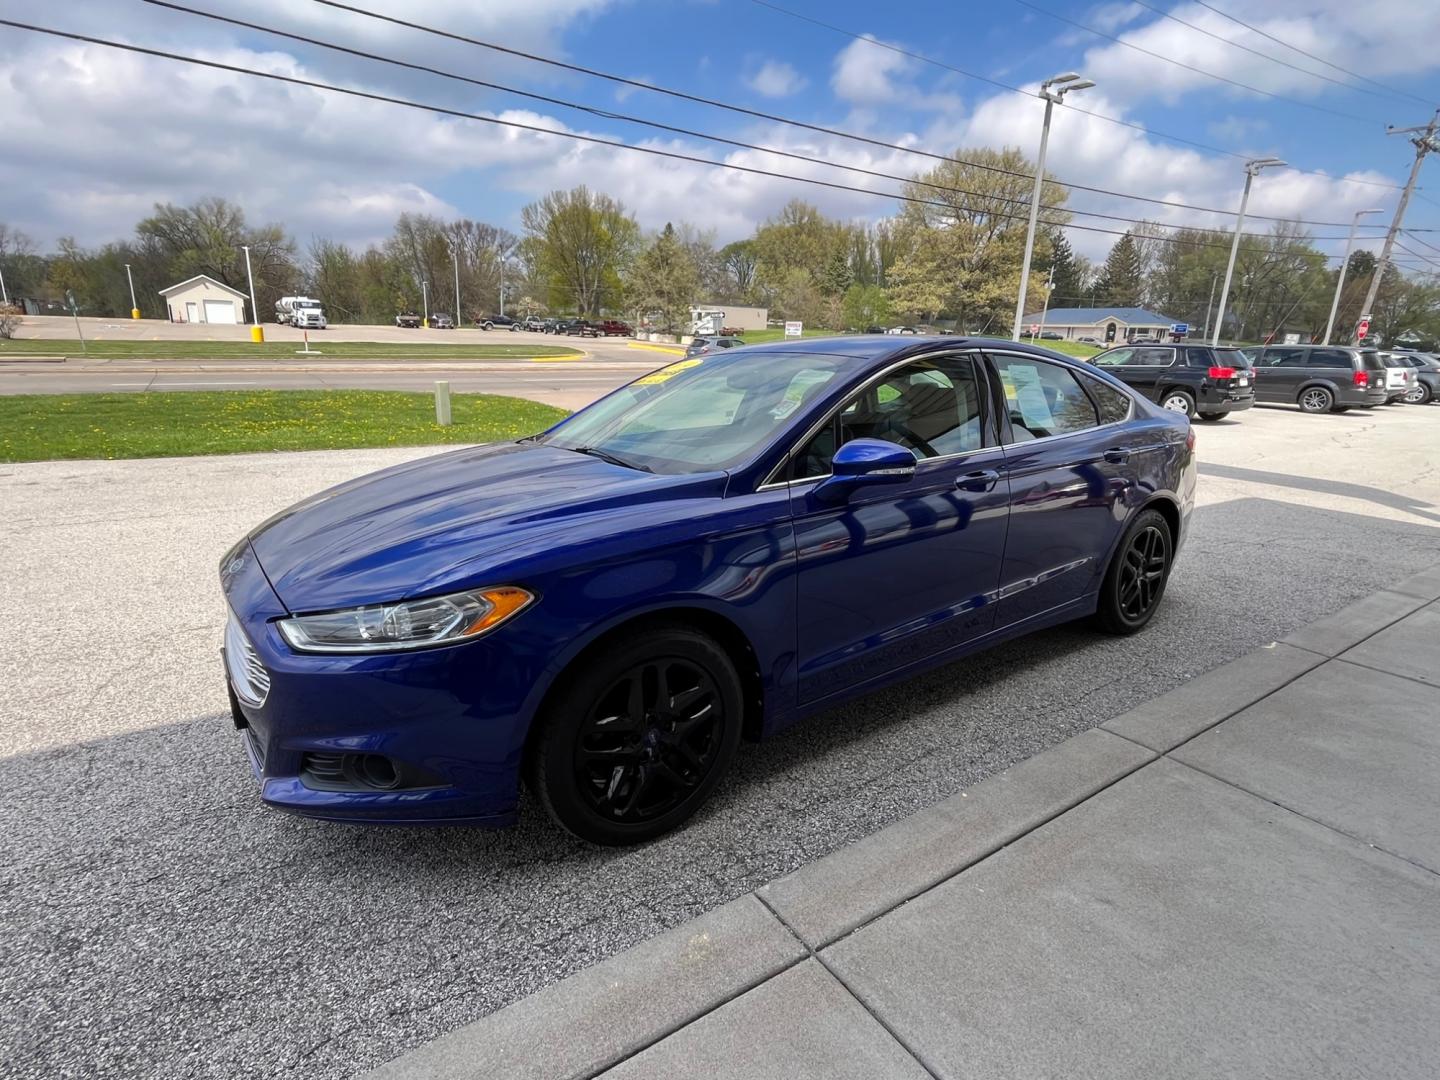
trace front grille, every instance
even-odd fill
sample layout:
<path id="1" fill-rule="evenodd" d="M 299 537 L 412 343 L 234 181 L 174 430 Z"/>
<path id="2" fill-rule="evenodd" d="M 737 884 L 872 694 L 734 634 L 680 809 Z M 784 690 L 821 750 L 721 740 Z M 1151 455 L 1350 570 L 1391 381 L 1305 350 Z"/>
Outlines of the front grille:
<path id="1" fill-rule="evenodd" d="M 228 620 L 225 635 L 225 653 L 227 668 L 236 695 L 242 703 L 257 708 L 263 706 L 270 690 L 271 677 L 253 646 L 232 614 Z"/>
<path id="2" fill-rule="evenodd" d="M 307 786 L 321 790 L 352 790 L 355 786 L 346 774 L 344 753 L 306 752 L 302 760 L 302 779 L 306 782 Z"/>

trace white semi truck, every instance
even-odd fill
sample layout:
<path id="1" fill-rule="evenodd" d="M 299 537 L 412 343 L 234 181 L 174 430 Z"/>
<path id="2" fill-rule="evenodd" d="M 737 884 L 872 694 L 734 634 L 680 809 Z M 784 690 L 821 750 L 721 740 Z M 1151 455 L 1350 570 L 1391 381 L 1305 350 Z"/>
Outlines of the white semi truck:
<path id="1" fill-rule="evenodd" d="M 286 324 L 305 329 L 324 329 L 328 326 L 320 300 L 302 296 L 281 297 L 276 304 L 276 319 L 278 323 Z"/>

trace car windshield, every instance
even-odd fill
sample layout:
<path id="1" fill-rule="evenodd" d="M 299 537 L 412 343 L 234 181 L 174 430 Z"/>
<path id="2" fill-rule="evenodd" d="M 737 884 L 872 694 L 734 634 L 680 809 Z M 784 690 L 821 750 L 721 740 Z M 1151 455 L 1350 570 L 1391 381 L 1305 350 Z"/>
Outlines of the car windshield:
<path id="1" fill-rule="evenodd" d="M 727 350 L 713 354 L 681 360 L 647 375 L 567 419 L 536 441 L 575 451 L 602 452 L 614 460 L 659 473 L 688 473 L 730 468 L 744 460 L 787 425 L 835 377 L 846 360 L 836 356 Z"/>

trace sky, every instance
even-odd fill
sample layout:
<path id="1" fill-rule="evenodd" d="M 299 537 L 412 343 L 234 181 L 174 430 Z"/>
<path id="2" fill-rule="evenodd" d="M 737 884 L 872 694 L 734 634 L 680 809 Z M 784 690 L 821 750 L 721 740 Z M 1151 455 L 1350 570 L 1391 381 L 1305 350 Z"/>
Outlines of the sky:
<path id="1" fill-rule="evenodd" d="M 1214 0 L 1083 3 L 1067 0 L 877 3 L 834 0 L 746 0 L 346 0 L 351 6 L 838 132 L 825 134 L 594 78 L 307 0 L 176 0 L 185 6 L 573 103 L 574 109 L 370 60 L 134 0 L 0 0 L 0 17 L 390 96 L 541 129 L 532 132 L 0 27 L 0 221 L 29 233 L 44 250 L 67 234 L 87 246 L 124 238 L 155 204 L 221 195 L 242 205 L 252 223 L 281 222 L 303 249 L 315 235 L 361 244 L 382 240 L 400 211 L 471 217 L 519 231 L 519 208 L 546 191 L 583 183 L 620 199 L 649 230 L 681 219 L 713 231 L 721 244 L 744 237 L 795 196 L 845 220 L 874 220 L 895 214 L 897 182 L 835 169 L 837 163 L 905 177 L 936 163 L 912 150 L 963 156 L 966 148 L 1015 146 L 1036 154 L 1044 105 L 1034 94 L 1041 80 L 1068 70 L 1096 81 L 1055 110 L 1046 169 L 1063 181 L 1220 211 L 1189 210 L 1075 190 L 1068 207 L 1123 219 L 1075 217 L 1075 224 L 1123 231 L 1128 219 L 1230 226 L 1249 157 L 1277 156 L 1290 163 L 1256 179 L 1250 213 L 1347 224 L 1358 209 L 1379 208 L 1360 245 L 1375 249 L 1413 160 L 1413 147 L 1384 128 L 1426 123 L 1440 96 L 1440 3 L 1400 0 Z M 1437 230 L 1401 242 L 1440 262 L 1440 154 L 1433 156 L 1405 226 Z M 863 192 L 838 190 L 575 141 L 561 131 L 859 187 Z M 803 162 L 625 122 L 618 113 L 805 156 Z M 1115 235 L 1071 229 L 1073 247 L 1102 259 Z M 1310 226 L 1327 252 L 1343 249 L 1344 224 Z M 896 147 L 869 145 L 838 133 L 861 135 Z"/>

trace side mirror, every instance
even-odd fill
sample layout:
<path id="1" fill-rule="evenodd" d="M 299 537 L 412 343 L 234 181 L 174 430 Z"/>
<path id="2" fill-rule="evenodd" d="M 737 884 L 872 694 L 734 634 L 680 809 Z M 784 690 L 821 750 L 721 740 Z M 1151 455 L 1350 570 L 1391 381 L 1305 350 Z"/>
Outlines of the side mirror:
<path id="1" fill-rule="evenodd" d="M 820 483 L 813 491 L 813 497 L 822 502 L 842 502 L 857 488 L 879 484 L 905 483 L 915 475 L 916 459 L 911 451 L 895 443 L 877 439 L 859 438 L 843 444 L 832 459 L 832 475 Z"/>

